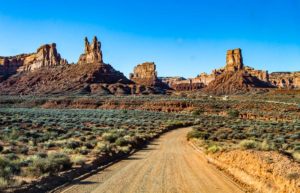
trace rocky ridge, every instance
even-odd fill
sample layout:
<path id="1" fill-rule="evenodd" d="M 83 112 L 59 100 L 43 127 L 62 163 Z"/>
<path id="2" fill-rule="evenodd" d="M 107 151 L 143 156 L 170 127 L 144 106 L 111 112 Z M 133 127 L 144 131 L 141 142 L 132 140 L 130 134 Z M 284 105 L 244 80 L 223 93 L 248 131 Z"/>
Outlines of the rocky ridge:
<path id="1" fill-rule="evenodd" d="M 15 56 L 9 57 L 0 57 L 0 81 L 16 73 L 32 71 L 45 67 L 52 67 L 62 65 L 66 65 L 68 64 L 67 60 L 63 59 L 57 51 L 55 42 L 51 44 L 46 44 L 42 46 L 37 49 L 36 53 L 28 54 L 23 54 Z"/>
<path id="2" fill-rule="evenodd" d="M 10 58 L 21 58 L 21 61 L 35 61 L 33 62 L 23 62 L 17 63 L 17 69 L 11 72 L 9 78 L 1 83 L 0 86 L 1 94 L 67 94 L 73 93 L 92 94 L 98 94 L 102 95 L 113 94 L 119 95 L 128 94 L 140 94 L 163 93 L 164 89 L 158 89 L 155 87 L 144 85 L 139 85 L 128 79 L 120 72 L 114 69 L 111 65 L 104 63 L 101 48 L 101 44 L 95 36 L 91 44 L 86 37 L 85 42 L 84 53 L 80 56 L 77 64 L 67 64 L 55 50 L 55 44 L 45 46 L 39 49 L 37 53 L 43 53 L 37 55 L 42 57 L 36 57 L 36 55 L 23 55 Z M 32 56 L 35 59 L 29 60 Z M 40 58 L 46 58 L 43 60 Z"/>

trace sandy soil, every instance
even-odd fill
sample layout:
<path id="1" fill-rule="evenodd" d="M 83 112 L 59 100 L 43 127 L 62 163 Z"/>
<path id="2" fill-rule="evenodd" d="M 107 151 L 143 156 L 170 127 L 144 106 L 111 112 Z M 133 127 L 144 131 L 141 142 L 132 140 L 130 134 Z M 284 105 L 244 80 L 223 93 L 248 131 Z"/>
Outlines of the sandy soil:
<path id="1" fill-rule="evenodd" d="M 244 192 L 233 181 L 207 162 L 201 153 L 191 147 L 186 140 L 186 135 L 190 128 L 184 128 L 175 130 L 167 133 L 155 141 L 145 149 L 139 151 L 126 159 L 116 163 L 108 167 L 102 171 L 83 180 L 72 184 L 62 190 L 56 191 L 62 193 L 237 193 Z"/>

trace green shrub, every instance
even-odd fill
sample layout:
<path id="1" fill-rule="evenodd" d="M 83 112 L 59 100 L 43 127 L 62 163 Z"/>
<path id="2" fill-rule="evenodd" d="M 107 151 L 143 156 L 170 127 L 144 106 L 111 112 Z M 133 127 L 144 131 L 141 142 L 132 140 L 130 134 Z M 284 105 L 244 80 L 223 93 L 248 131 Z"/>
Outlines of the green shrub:
<path id="1" fill-rule="evenodd" d="M 193 130 L 189 132 L 188 131 L 187 138 L 189 140 L 193 138 L 207 139 L 209 138 L 209 134 L 206 132 L 199 131 L 194 129 L 195 130 Z"/>
<path id="2" fill-rule="evenodd" d="M 194 110 L 192 113 L 192 115 L 197 116 L 197 115 L 201 115 L 204 111 L 201 109 L 196 109 L 198 110 Z"/>
<path id="3" fill-rule="evenodd" d="M 258 147 L 258 143 L 256 141 L 252 140 L 243 140 L 239 143 L 239 147 L 242 149 L 256 149 L 254 148 Z"/>
<path id="4" fill-rule="evenodd" d="M 221 148 L 217 145 L 213 144 L 215 145 L 212 145 L 207 148 L 207 152 L 210 153 L 215 153 L 221 150 Z"/>
<path id="5" fill-rule="evenodd" d="M 8 160 L 8 159 L 1 156 L 0 157 L 0 178 L 3 178 L 9 181 L 14 174 L 18 174 L 20 172 L 20 168 L 17 162 L 15 162 Z"/>
<path id="6" fill-rule="evenodd" d="M 66 155 L 61 153 L 53 153 L 55 154 L 50 154 L 48 157 L 44 158 L 38 157 L 38 156 L 34 158 L 28 168 L 29 175 L 36 176 L 38 177 L 44 174 L 55 174 L 61 171 L 71 168 L 72 164 L 70 160 L 69 156 Z"/>
<path id="7" fill-rule="evenodd" d="M 111 142 L 109 143 L 114 143 L 118 137 L 115 133 L 104 133 L 103 132 L 102 137 L 105 141 Z"/>
<path id="8" fill-rule="evenodd" d="M 0 177 L 0 190 L 5 188 L 8 187 L 9 183 L 10 182 L 6 179 L 2 177 Z"/>
<path id="9" fill-rule="evenodd" d="M 275 150 L 275 144 L 265 139 L 266 140 L 262 140 L 264 141 L 259 145 L 259 149 L 265 151 Z"/>
<path id="10" fill-rule="evenodd" d="M 75 149 L 79 147 L 80 147 L 81 144 L 77 141 L 71 141 L 67 143 L 66 146 L 67 148 L 71 149 Z"/>
<path id="11" fill-rule="evenodd" d="M 229 110 L 227 113 L 229 117 L 233 118 L 237 118 L 239 115 L 239 111 L 237 110 Z"/>
<path id="12" fill-rule="evenodd" d="M 119 137 L 115 142 L 116 145 L 119 146 L 126 146 L 128 144 L 128 140 L 127 142 L 123 137 Z"/>
<path id="13" fill-rule="evenodd" d="M 80 155 L 75 155 L 77 156 L 72 157 L 72 162 L 74 165 L 78 165 L 81 166 L 85 164 L 85 158 L 84 157 Z"/>
<path id="14" fill-rule="evenodd" d="M 300 162 L 300 152 L 298 151 L 296 151 L 292 153 L 292 157 L 293 157 L 295 161 Z"/>

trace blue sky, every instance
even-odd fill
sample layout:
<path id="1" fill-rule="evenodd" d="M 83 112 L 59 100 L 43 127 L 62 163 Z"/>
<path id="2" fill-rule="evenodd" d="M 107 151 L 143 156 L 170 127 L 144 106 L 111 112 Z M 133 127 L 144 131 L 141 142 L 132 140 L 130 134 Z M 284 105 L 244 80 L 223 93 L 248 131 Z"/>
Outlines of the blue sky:
<path id="1" fill-rule="evenodd" d="M 86 35 L 91 39 L 96 34 L 101 42 L 105 61 L 128 76 L 135 65 L 147 61 L 153 61 L 157 63 L 158 76 L 176 76 L 193 77 L 202 72 L 211 72 L 212 69 L 224 66 L 226 50 L 234 48 L 243 48 L 244 64 L 260 69 L 272 71 L 300 71 L 300 0 L 176 0 L 128 0 L 124 1 L 120 0 L 103 1 L 89 0 L 82 1 L 68 0 L 0 0 L 0 55 L 4 56 L 15 55 L 21 53 L 33 52 L 42 44 L 55 42 L 61 55 L 70 62 L 76 62 L 83 51 L 83 40 Z"/>

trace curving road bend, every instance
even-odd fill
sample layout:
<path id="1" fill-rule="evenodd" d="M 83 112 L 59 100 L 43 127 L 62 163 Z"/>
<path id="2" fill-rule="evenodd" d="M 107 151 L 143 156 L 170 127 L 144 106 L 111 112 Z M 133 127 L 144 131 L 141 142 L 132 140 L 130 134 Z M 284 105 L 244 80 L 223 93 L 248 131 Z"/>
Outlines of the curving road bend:
<path id="1" fill-rule="evenodd" d="M 208 163 L 201 153 L 191 147 L 186 140 L 186 135 L 190 128 L 184 128 L 171 131 L 165 134 L 155 141 L 145 149 L 139 151 L 132 155 L 126 159 L 116 163 L 93 175 L 79 182 L 75 182 L 62 190 L 56 191 L 62 193 L 239 193 L 244 192 L 236 184 L 214 167 Z"/>

